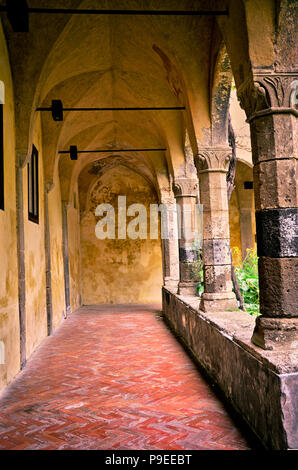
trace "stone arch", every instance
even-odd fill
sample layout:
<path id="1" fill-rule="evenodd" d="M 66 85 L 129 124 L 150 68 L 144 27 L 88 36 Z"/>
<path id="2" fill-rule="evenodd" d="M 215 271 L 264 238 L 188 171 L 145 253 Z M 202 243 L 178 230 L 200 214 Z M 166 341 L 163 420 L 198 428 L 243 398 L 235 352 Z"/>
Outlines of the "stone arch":
<path id="1" fill-rule="evenodd" d="M 211 141 L 212 145 L 217 145 L 226 144 L 228 137 L 228 125 L 229 107 L 230 93 L 233 76 L 229 58 L 224 42 L 221 41 L 215 62 L 211 89 L 210 94 L 211 135 Z"/>
<path id="2" fill-rule="evenodd" d="M 249 43 L 246 16 L 245 2 L 242 0 L 231 0 L 229 3 L 229 16 L 226 18 L 218 18 L 217 22 L 224 41 L 229 58 L 235 81 L 237 88 L 249 77 L 252 77 L 251 68 L 251 64 L 249 56 Z"/>
<path id="3" fill-rule="evenodd" d="M 83 217 L 86 210 L 88 210 L 88 206 L 90 201 L 90 197 L 95 186 L 97 182 L 103 175 L 117 167 L 121 167 L 125 169 L 128 169 L 134 173 L 135 173 L 144 179 L 152 190 L 158 200 L 158 189 L 154 183 L 148 177 L 148 176 L 120 156 L 118 155 L 113 155 L 113 156 L 93 162 L 92 168 L 90 172 L 92 171 L 94 176 L 91 180 L 87 191 L 83 199 L 83 193 L 80 197 L 80 206 L 82 217 Z M 111 162 L 105 162 L 110 157 Z"/>
<path id="4" fill-rule="evenodd" d="M 186 107 L 182 117 L 182 144 L 180 152 L 175 153 L 175 161 L 172 154 L 170 160 L 173 167 L 173 176 L 178 177 L 188 176 L 192 177 L 196 173 L 194 163 L 194 158 L 193 156 L 197 154 L 197 143 L 196 134 L 193 117 L 194 111 L 192 108 L 192 104 L 189 98 L 189 90 L 188 77 L 183 72 L 182 66 L 166 51 L 154 44 L 152 48 L 156 54 L 160 57 L 167 75 L 167 80 L 171 90 L 181 105 Z"/>

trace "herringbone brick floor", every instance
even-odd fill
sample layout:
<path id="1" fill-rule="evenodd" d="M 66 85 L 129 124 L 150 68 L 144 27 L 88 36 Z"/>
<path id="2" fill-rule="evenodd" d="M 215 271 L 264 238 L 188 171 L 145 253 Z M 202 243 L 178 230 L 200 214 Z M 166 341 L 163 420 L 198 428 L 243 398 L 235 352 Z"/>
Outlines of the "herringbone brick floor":
<path id="1" fill-rule="evenodd" d="M 0 449 L 162 449 L 166 450 L 225 449 L 249 449 L 249 444 L 179 343 L 165 325 L 155 305 L 147 306 L 117 306 L 85 307 L 73 314 L 41 345 L 28 362 L 26 367 L 5 391 L 0 400 Z"/>

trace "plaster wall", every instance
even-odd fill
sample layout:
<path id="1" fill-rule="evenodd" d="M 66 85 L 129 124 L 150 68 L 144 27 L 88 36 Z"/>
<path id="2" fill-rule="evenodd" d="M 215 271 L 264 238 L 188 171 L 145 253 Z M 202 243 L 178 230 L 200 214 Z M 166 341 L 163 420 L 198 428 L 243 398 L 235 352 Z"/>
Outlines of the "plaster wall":
<path id="1" fill-rule="evenodd" d="M 28 219 L 28 184 L 27 165 L 23 170 L 23 190 L 24 212 L 24 228 L 25 250 L 25 268 L 26 290 L 26 345 L 27 359 L 31 354 L 47 335 L 46 287 L 46 281 L 44 223 L 44 184 L 43 163 L 42 144 L 40 118 L 36 122 L 33 139 L 33 142 L 39 153 L 38 161 L 39 169 L 39 223 L 34 223 Z"/>
<path id="2" fill-rule="evenodd" d="M 230 237 L 230 245 L 232 249 L 237 248 L 237 254 L 234 250 L 233 257 L 233 264 L 236 265 L 241 259 L 241 245 L 240 222 L 240 217 L 239 208 L 236 191 L 234 190 L 231 196 L 229 207 L 229 215 Z M 239 251 L 239 256 L 238 254 Z"/>
<path id="3" fill-rule="evenodd" d="M 5 89 L 5 103 L 3 107 L 4 135 L 4 211 L 0 209 L 0 340 L 3 343 L 4 361 L 0 361 L 0 389 L 10 382 L 17 373 L 20 367 L 19 315 L 18 310 L 18 285 L 16 281 L 18 277 L 17 250 L 16 219 L 16 206 L 15 143 L 14 102 L 12 80 L 7 50 L 1 23 L 0 21 L 0 80 L 4 83 Z"/>
<path id="4" fill-rule="evenodd" d="M 95 234 L 95 226 L 100 217 L 95 217 L 95 208 L 102 203 L 108 203 L 116 208 L 116 235 L 118 228 L 118 212 L 117 207 L 118 195 L 125 195 L 127 199 L 127 207 L 134 203 L 142 203 L 148 209 L 150 204 L 157 203 L 157 199 L 153 190 L 144 178 L 128 168 L 121 166 L 109 171 L 98 179 L 90 194 L 87 209 L 84 214 L 81 223 L 82 257 L 82 290 L 83 304 L 132 303 L 161 302 L 162 272 L 162 259 L 160 239 L 153 240 L 147 239 L 99 240 Z M 127 225 L 135 217 L 127 217 Z M 147 218 L 147 232 L 149 235 L 149 222 Z"/>
<path id="5" fill-rule="evenodd" d="M 251 225 L 246 228 L 251 231 L 252 243 L 251 248 L 256 249 L 256 228 L 255 215 L 254 198 L 250 203 L 250 197 L 247 193 L 247 201 L 245 201 L 244 196 L 242 191 L 241 199 L 239 203 L 238 191 L 237 186 L 232 193 L 229 205 L 229 216 L 230 238 L 230 243 L 231 249 L 237 248 L 233 252 L 233 264 L 236 265 L 241 261 L 242 257 L 242 238 L 240 226 L 240 219 L 241 215 L 240 213 L 239 206 L 241 203 L 241 207 L 251 207 L 251 211 L 250 215 L 251 219 Z"/>

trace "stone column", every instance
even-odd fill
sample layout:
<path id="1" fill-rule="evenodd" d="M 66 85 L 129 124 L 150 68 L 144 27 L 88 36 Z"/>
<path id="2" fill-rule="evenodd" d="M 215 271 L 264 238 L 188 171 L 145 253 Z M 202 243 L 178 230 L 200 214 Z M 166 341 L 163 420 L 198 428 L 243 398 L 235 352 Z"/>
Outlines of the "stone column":
<path id="1" fill-rule="evenodd" d="M 297 92 L 298 76 L 291 73 L 260 73 L 254 73 L 254 82 L 244 83 L 238 90 L 239 99 L 248 116 L 251 129 L 252 152 L 254 167 L 254 187 L 255 195 L 257 240 L 259 261 L 260 315 L 256 320 L 256 325 L 252 339 L 253 343 L 265 349 L 270 349 L 286 341 L 297 339 L 298 320 L 297 303 L 297 257 L 298 253 L 297 232 L 297 130 Z"/>
<path id="2" fill-rule="evenodd" d="M 174 184 L 174 191 L 177 207 L 179 246 L 179 275 L 178 294 L 183 295 L 196 295 L 196 283 L 193 278 L 191 263 L 195 262 L 198 258 L 198 253 L 194 246 L 196 237 L 195 234 L 195 226 L 196 208 L 198 192 L 198 179 L 182 178 L 176 178 Z"/>
<path id="3" fill-rule="evenodd" d="M 178 237 L 177 212 L 176 207 L 176 201 L 174 197 L 162 197 L 161 202 L 164 209 L 161 216 L 165 226 L 162 229 L 162 242 L 163 264 L 163 271 L 164 287 L 168 287 L 177 291 L 179 279 L 179 260 Z"/>
<path id="4" fill-rule="evenodd" d="M 203 259 L 204 281 L 204 292 L 202 295 L 200 308 L 204 311 L 215 311 L 233 309 L 237 309 L 237 304 L 235 296 L 232 290 L 231 271 L 231 259 L 229 225 L 229 216 L 227 194 L 227 187 L 226 176 L 230 159 L 231 151 L 230 147 L 215 147 L 213 148 L 201 148 L 196 159 L 196 164 L 200 182 L 200 201 L 203 206 Z"/>

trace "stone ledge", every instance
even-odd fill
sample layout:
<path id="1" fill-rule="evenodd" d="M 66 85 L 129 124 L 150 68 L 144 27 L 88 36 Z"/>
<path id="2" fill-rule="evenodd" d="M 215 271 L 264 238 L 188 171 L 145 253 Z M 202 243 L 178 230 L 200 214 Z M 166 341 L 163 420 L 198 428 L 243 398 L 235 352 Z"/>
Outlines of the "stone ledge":
<path id="1" fill-rule="evenodd" d="M 278 345 L 273 351 L 266 351 L 251 343 L 251 338 L 255 323 L 255 318 L 242 311 L 227 312 L 203 312 L 199 310 L 200 299 L 196 297 L 185 297 L 177 295 L 169 289 L 163 288 L 163 310 L 166 318 L 207 373 L 214 380 L 237 411 L 243 418 L 265 446 L 270 449 L 298 448 L 298 436 L 297 429 L 298 415 L 297 390 L 298 384 L 297 361 L 297 348 L 289 350 L 289 345 Z"/>
<path id="2" fill-rule="evenodd" d="M 293 373 L 298 372 L 298 342 L 292 345 L 292 348 L 289 348 L 289 344 L 285 345 L 282 344 L 276 345 L 274 350 L 264 350 L 255 345 L 250 341 L 254 330 L 256 318 L 241 310 L 233 311 L 204 312 L 199 309 L 200 301 L 200 297 L 183 296 L 176 294 L 174 290 L 166 288 L 167 291 L 174 295 L 197 315 L 205 321 L 209 323 L 219 331 L 222 331 L 234 341 L 249 352 L 276 373 L 281 374 Z"/>

